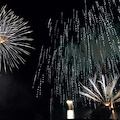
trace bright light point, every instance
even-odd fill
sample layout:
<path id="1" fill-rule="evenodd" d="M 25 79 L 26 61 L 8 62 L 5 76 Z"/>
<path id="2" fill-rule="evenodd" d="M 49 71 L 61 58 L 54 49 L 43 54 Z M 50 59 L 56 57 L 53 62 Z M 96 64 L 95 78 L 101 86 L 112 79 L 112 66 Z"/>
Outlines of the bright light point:
<path id="1" fill-rule="evenodd" d="M 110 104 L 109 102 L 106 102 L 105 105 L 106 106 L 108 107 Z"/>
<path id="2" fill-rule="evenodd" d="M 67 100 L 66 102 L 68 106 L 69 111 L 70 110 L 73 110 L 73 100 Z"/>
<path id="3" fill-rule="evenodd" d="M 6 37 L 1 37 L 0 40 L 0 44 L 5 42 L 6 41 Z"/>
<path id="4" fill-rule="evenodd" d="M 117 117 L 114 110 L 112 110 L 112 118 L 115 120 L 116 120 L 116 116 Z"/>
<path id="5" fill-rule="evenodd" d="M 75 110 L 67 110 L 67 119 L 74 119 L 75 118 L 74 111 Z"/>
<path id="6" fill-rule="evenodd" d="M 73 100 L 67 100 L 66 103 L 69 104 L 73 104 Z"/>
<path id="7" fill-rule="evenodd" d="M 109 107 L 113 109 L 114 107 L 113 106 L 113 102 L 109 103 L 111 102 L 106 102 L 105 105 L 107 107 Z"/>

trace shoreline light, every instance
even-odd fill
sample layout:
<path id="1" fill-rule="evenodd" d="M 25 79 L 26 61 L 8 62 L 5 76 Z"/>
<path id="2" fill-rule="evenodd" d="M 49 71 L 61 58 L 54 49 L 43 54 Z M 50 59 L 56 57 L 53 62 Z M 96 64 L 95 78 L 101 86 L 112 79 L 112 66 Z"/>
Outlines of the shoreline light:
<path id="1" fill-rule="evenodd" d="M 67 119 L 74 119 L 75 118 L 74 111 L 75 110 L 67 110 Z"/>
<path id="2" fill-rule="evenodd" d="M 73 104 L 73 100 L 67 100 L 66 102 L 68 106 L 69 111 L 70 110 L 73 110 L 74 108 Z"/>

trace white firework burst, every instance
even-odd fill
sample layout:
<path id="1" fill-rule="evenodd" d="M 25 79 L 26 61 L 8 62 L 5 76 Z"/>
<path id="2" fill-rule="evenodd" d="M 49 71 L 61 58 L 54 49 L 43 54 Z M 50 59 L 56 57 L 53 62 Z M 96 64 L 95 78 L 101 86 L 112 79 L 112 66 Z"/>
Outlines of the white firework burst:
<path id="1" fill-rule="evenodd" d="M 80 94 L 89 98 L 97 102 L 99 102 L 105 105 L 106 106 L 112 105 L 110 106 L 113 107 L 113 103 L 120 102 L 120 90 L 116 93 L 114 93 L 115 86 L 117 82 L 118 78 L 118 76 L 117 75 L 113 77 L 112 76 L 112 81 L 107 83 L 107 86 L 106 84 L 106 80 L 104 75 L 102 75 L 101 78 L 102 79 L 98 81 L 97 82 L 96 77 L 95 75 L 94 79 L 89 78 L 89 80 L 93 88 L 94 89 L 90 88 L 89 88 L 85 86 L 80 82 L 80 84 L 84 91 L 79 91 Z M 100 83 L 101 89 L 101 91 L 98 86 L 99 86 L 98 83 Z"/>
<path id="2" fill-rule="evenodd" d="M 25 64 L 25 59 L 20 55 L 23 54 L 30 55 L 30 52 L 28 51 L 29 47 L 30 49 L 32 48 L 33 50 L 33 47 L 31 47 L 30 41 L 34 40 L 32 38 L 28 38 L 26 35 L 32 32 L 29 28 L 31 27 L 29 25 L 28 27 L 28 22 L 24 22 L 24 19 L 14 14 L 14 10 L 13 12 L 10 8 L 10 10 L 6 10 L 6 5 L 2 7 L 0 11 L 0 72 L 2 68 L 3 68 L 6 73 L 7 67 L 7 65 L 11 72 L 13 68 L 20 68 L 17 66 L 21 63 Z"/>

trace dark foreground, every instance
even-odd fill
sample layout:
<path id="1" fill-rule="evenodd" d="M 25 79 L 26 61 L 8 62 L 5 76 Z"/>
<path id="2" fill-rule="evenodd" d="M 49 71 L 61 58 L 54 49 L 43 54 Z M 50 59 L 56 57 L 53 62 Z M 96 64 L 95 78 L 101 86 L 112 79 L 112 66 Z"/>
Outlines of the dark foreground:
<path id="1" fill-rule="evenodd" d="M 67 119 L 67 109 L 65 108 L 59 107 L 59 109 L 55 108 L 52 112 L 50 116 L 49 110 L 45 109 L 44 106 L 41 106 L 41 108 L 37 109 L 34 107 L 29 108 L 13 109 L 4 110 L 0 110 L 0 120 L 42 120 L 47 119 L 47 120 L 51 119 L 52 120 Z M 96 120 L 119 120 L 120 118 L 120 108 L 118 107 L 114 109 L 114 112 L 113 110 L 109 110 L 109 108 L 101 107 L 98 108 L 94 110 L 86 107 L 80 107 L 82 108 L 77 108 L 74 110 L 75 114 L 75 119 L 78 120 L 90 119 L 94 120 L 98 119 Z"/>

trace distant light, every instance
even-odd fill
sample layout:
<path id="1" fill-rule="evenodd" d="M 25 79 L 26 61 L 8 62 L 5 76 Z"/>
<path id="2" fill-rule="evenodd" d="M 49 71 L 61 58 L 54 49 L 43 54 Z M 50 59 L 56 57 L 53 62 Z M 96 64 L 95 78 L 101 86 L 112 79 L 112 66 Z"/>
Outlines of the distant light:
<path id="1" fill-rule="evenodd" d="M 5 42 L 7 39 L 6 37 L 0 37 L 0 44 Z"/>
<path id="2" fill-rule="evenodd" d="M 73 100 L 67 100 L 66 102 L 68 106 L 69 111 L 70 110 L 73 110 L 74 106 L 73 105 Z"/>
<path id="3" fill-rule="evenodd" d="M 74 119 L 75 118 L 74 111 L 75 110 L 67 110 L 67 119 Z"/>
<path id="4" fill-rule="evenodd" d="M 67 100 L 66 103 L 69 104 L 73 104 L 73 100 Z"/>
<path id="5" fill-rule="evenodd" d="M 108 107 L 110 104 L 109 102 L 106 102 L 105 105 L 106 106 Z"/>

